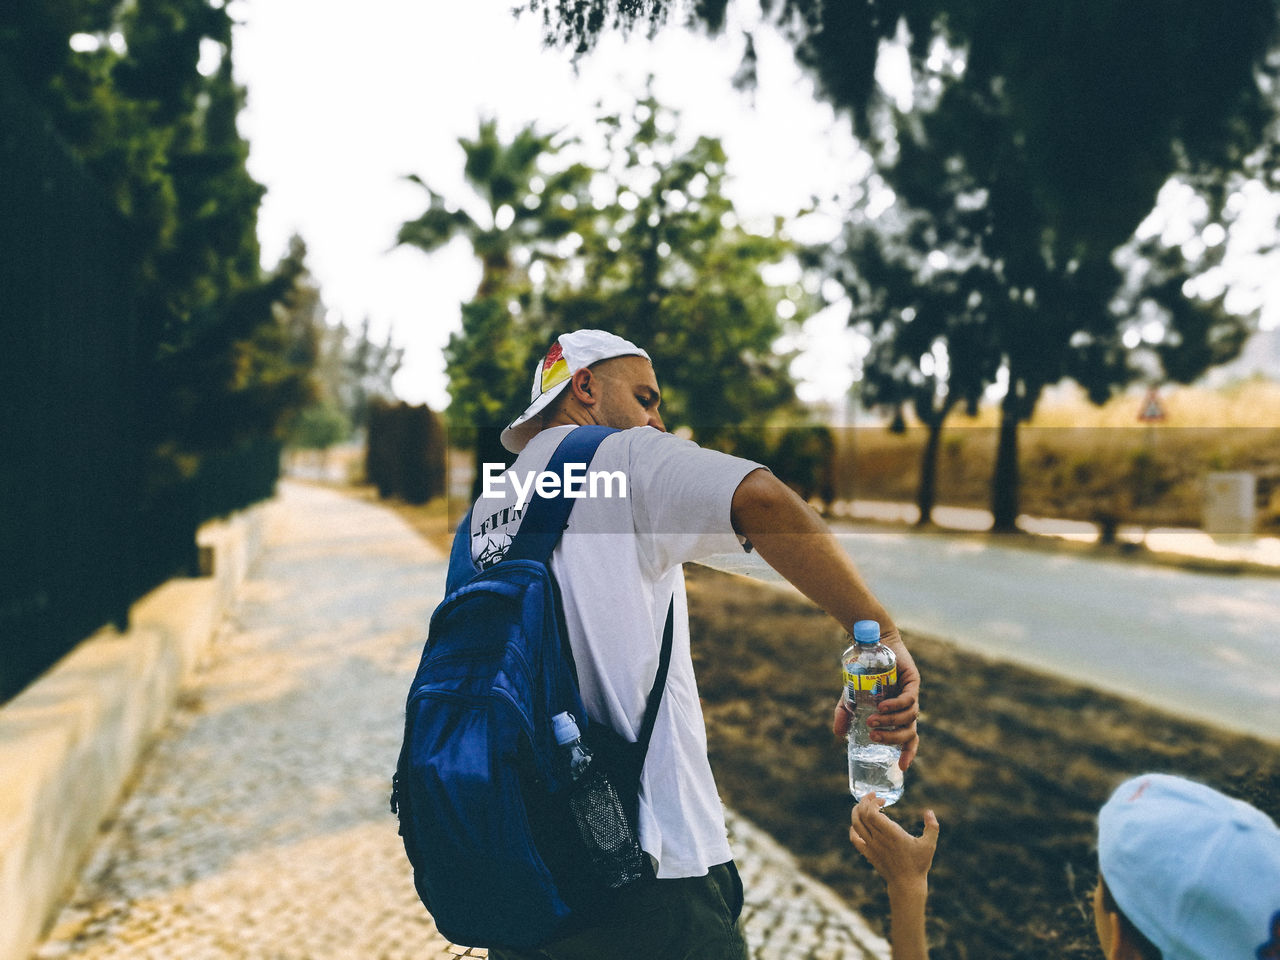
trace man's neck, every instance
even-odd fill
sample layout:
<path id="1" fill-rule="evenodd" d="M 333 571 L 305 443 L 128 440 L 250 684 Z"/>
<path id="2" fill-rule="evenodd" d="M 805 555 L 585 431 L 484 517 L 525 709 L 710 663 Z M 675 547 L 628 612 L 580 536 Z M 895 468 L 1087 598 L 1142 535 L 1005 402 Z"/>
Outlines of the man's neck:
<path id="1" fill-rule="evenodd" d="M 595 424 L 596 422 L 584 408 L 575 409 L 561 409 L 541 428 L 544 430 L 559 426 L 570 425 L 578 426 Z"/>

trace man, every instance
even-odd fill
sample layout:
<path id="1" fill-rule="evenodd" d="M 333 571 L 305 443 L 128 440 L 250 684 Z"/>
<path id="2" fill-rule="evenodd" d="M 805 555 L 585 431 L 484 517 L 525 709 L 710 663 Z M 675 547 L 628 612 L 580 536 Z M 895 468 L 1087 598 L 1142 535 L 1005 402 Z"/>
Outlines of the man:
<path id="1" fill-rule="evenodd" d="M 742 895 L 706 750 L 705 731 L 692 664 L 682 563 L 752 545 L 772 566 L 848 629 L 859 619 L 877 619 L 896 654 L 903 690 L 872 719 L 874 739 L 903 746 L 903 770 L 916 753 L 919 675 L 890 618 L 816 514 L 765 468 L 666 434 L 660 410 L 661 390 L 647 353 L 605 330 L 580 330 L 561 335 L 535 369 L 531 405 L 501 434 L 504 447 L 520 455 L 509 472 L 493 479 L 471 513 L 472 558 L 480 567 L 500 561 L 520 524 L 532 480 L 542 472 L 556 447 L 577 425 L 597 424 L 619 429 L 602 442 L 590 467 L 591 476 L 549 564 L 558 581 L 583 700 L 592 721 L 603 721 L 628 740 L 636 740 L 657 666 L 667 609 L 674 604 L 673 646 L 667 683 L 644 767 L 639 800 L 639 841 L 653 863 L 655 879 L 629 888 L 592 926 L 531 953 L 492 949 L 493 960 L 722 960 L 747 960 L 739 919 Z M 843 734 L 849 719 L 838 705 L 833 728 Z"/>
<path id="2" fill-rule="evenodd" d="M 1167 774 L 1146 774 L 1121 783 L 1100 811 L 1098 833 L 1099 879 L 1093 898 L 1095 929 L 1106 960 L 1280 960 L 1280 830 L 1262 811 L 1201 784 Z M 886 816 L 874 794 L 869 794 L 853 809 L 850 840 L 887 882 L 890 901 L 893 960 L 927 960 L 925 921 L 927 878 L 940 830 L 932 811 L 926 812 L 923 836 L 913 837 Z"/>

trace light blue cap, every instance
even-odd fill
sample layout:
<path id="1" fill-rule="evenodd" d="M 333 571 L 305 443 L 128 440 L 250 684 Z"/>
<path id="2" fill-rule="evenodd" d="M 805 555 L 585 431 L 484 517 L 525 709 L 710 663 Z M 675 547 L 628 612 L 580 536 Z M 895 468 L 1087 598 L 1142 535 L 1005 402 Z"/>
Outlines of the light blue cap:
<path id="1" fill-rule="evenodd" d="M 1280 955 L 1280 830 L 1262 811 L 1201 784 L 1171 775 L 1147 774 L 1128 780 L 1116 789 L 1099 814 L 1099 862 L 1102 876 L 1119 909 L 1162 953 L 1164 960 L 1249 960 Z"/>
<path id="2" fill-rule="evenodd" d="M 566 711 L 553 716 L 553 732 L 558 745 L 563 746 L 580 738 L 580 731 L 572 715 Z"/>
<path id="3" fill-rule="evenodd" d="M 853 637 L 856 643 L 867 645 L 878 643 L 880 639 L 880 629 L 878 621 L 868 619 L 858 621 L 854 624 Z"/>

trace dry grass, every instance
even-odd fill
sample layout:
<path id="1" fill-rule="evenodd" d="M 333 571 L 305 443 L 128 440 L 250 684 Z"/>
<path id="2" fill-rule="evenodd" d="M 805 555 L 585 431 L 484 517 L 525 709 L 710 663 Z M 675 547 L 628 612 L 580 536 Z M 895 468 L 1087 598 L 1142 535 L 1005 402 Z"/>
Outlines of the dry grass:
<path id="1" fill-rule="evenodd" d="M 1156 769 L 1191 776 L 1248 800 L 1280 818 L 1280 746 L 1214 730 L 1070 682 L 982 658 L 942 641 L 908 634 L 907 640 L 925 678 L 921 754 L 908 774 L 906 794 L 894 814 L 918 833 L 924 807 L 937 811 L 943 831 L 932 877 L 929 929 L 935 960 L 1012 960 L 1016 958 L 1092 958 L 1098 955 L 1086 899 L 1096 875 L 1095 813 L 1116 783 L 1128 775 Z M 843 746 L 830 734 L 829 717 L 839 685 L 837 664 L 842 642 L 830 620 L 809 604 L 760 584 L 695 567 L 689 573 L 695 663 L 705 707 L 712 760 L 724 800 L 766 828 L 798 856 L 804 867 L 827 882 L 872 920 L 887 920 L 887 902 L 882 883 L 853 852 L 847 841 L 849 798 Z"/>
<path id="2" fill-rule="evenodd" d="M 444 497 L 440 497 L 421 505 L 409 504 L 401 500 L 377 501 L 376 491 L 371 487 L 362 487 L 361 495 L 392 509 L 415 529 L 420 535 L 447 556 L 451 548 L 454 525 L 448 515 L 448 504 Z"/>
<path id="3" fill-rule="evenodd" d="M 1021 509 L 1024 513 L 1093 521 L 1106 516 L 1150 526 L 1199 526 L 1202 512 L 1204 475 L 1217 470 L 1245 470 L 1257 473 L 1265 484 L 1260 522 L 1263 528 L 1280 526 L 1280 384 L 1252 380 L 1229 390 L 1210 392 L 1191 389 L 1165 391 L 1163 400 L 1169 417 L 1164 423 L 1150 426 L 1137 422 L 1142 396 L 1127 396 L 1098 409 L 1070 392 L 1042 404 L 1035 418 L 1020 430 Z M 925 430 L 916 426 L 897 436 L 879 426 L 846 431 L 846 479 L 840 497 L 915 501 Z M 939 504 L 987 507 L 997 440 L 996 411 L 986 408 L 974 419 L 955 415 L 945 428 L 939 456 L 937 495 Z"/>
<path id="4" fill-rule="evenodd" d="M 1280 383 L 1259 379 L 1250 379 L 1216 390 L 1168 385 L 1160 388 L 1158 392 L 1167 416 L 1164 426 L 1175 428 L 1280 428 Z M 1138 419 L 1146 392 L 1138 390 L 1115 397 L 1102 406 L 1090 404 L 1081 389 L 1066 382 L 1041 400 L 1028 426 L 1034 428 L 1122 428 L 1140 431 L 1146 428 Z M 983 405 L 977 417 L 956 416 L 952 422 L 956 428 L 992 429 L 998 425 L 999 411 L 997 405 Z"/>

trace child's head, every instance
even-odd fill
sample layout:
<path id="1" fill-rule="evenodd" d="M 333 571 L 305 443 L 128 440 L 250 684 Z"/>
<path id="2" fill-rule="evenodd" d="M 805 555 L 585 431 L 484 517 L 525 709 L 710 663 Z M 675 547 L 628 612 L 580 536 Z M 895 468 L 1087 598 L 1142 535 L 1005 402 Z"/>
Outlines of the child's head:
<path id="1" fill-rule="evenodd" d="M 1101 881 L 1094 903 L 1099 936 L 1108 958 L 1146 958 L 1152 945 L 1165 960 L 1280 960 L 1280 831 L 1266 815 L 1249 805 L 1183 778 L 1149 773 L 1124 782 L 1099 812 L 1099 861 Z"/>

